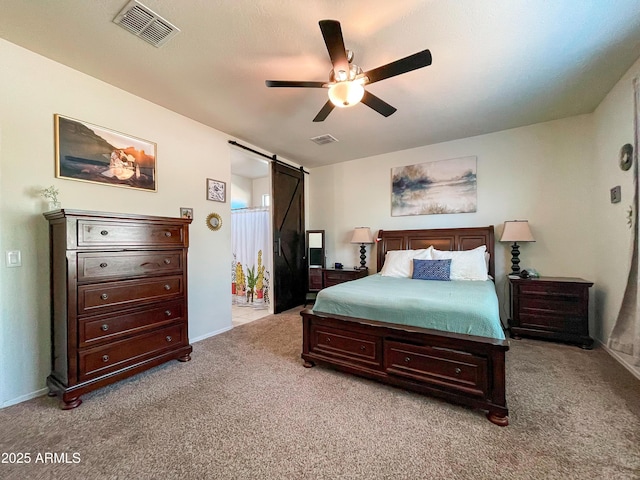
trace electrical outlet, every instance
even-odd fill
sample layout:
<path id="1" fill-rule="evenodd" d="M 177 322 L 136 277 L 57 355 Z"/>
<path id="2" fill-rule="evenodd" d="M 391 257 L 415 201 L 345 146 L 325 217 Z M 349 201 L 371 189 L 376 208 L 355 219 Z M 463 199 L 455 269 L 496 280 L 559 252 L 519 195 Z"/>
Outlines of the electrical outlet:
<path id="1" fill-rule="evenodd" d="M 21 251 L 17 250 L 12 250 L 14 251 L 6 251 L 6 266 L 9 267 L 18 267 L 22 266 L 21 257 Z"/>

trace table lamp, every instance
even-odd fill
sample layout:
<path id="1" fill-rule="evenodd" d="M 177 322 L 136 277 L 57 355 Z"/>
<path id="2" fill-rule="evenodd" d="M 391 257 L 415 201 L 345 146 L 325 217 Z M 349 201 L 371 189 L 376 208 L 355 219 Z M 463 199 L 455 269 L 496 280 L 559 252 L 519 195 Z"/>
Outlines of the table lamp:
<path id="1" fill-rule="evenodd" d="M 518 242 L 535 242 L 528 224 L 528 220 L 515 220 L 513 221 L 505 221 L 502 235 L 500 239 L 501 242 L 513 242 L 511 251 L 512 255 L 512 263 L 510 275 L 519 275 L 520 273 L 519 247 Z"/>
<path id="2" fill-rule="evenodd" d="M 373 239 L 372 234 L 369 227 L 356 227 L 353 232 L 352 238 L 350 243 L 355 244 L 361 244 L 360 251 L 360 269 L 366 269 L 365 262 L 366 264 L 366 244 L 373 244 Z"/>

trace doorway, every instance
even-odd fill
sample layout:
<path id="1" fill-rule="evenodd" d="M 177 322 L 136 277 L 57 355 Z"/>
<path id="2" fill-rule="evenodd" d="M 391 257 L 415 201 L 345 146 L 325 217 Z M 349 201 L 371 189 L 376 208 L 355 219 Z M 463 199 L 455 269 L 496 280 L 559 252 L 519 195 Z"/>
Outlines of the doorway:
<path id="1" fill-rule="evenodd" d="M 232 323 L 234 327 L 256 320 L 273 313 L 271 277 L 272 271 L 271 210 L 271 178 L 269 161 L 235 149 L 230 149 L 231 165 L 231 184 L 230 188 L 231 208 L 232 256 L 231 266 L 232 312 Z"/>

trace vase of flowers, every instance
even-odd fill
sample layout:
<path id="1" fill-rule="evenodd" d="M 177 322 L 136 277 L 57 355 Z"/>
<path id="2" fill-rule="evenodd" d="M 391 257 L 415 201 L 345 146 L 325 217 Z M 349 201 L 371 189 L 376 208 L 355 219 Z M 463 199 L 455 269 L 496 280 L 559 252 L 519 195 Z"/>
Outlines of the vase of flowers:
<path id="1" fill-rule="evenodd" d="M 53 185 L 41 191 L 41 196 L 47 200 L 48 204 L 48 209 L 52 210 L 61 209 L 61 203 L 58 198 L 59 192 Z"/>

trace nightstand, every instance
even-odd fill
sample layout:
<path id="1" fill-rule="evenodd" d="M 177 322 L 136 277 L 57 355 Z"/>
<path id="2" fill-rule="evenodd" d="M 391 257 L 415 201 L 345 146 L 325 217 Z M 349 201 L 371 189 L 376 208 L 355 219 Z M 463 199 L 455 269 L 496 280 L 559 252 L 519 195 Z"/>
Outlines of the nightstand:
<path id="1" fill-rule="evenodd" d="M 322 269 L 323 273 L 323 287 L 326 288 L 331 286 L 365 277 L 368 275 L 368 269 Z"/>
<path id="2" fill-rule="evenodd" d="M 579 278 L 547 277 L 526 279 L 509 278 L 510 288 L 511 310 L 509 324 L 511 337 L 517 340 L 520 336 L 535 337 L 578 344 L 584 349 L 591 349 L 594 341 L 589 337 L 588 326 L 588 307 L 589 289 L 594 283 Z"/>

